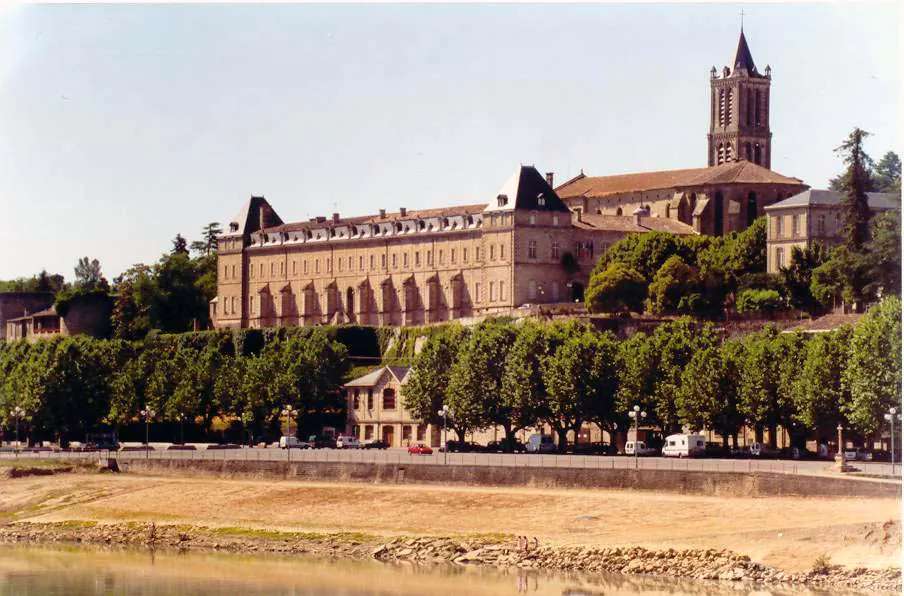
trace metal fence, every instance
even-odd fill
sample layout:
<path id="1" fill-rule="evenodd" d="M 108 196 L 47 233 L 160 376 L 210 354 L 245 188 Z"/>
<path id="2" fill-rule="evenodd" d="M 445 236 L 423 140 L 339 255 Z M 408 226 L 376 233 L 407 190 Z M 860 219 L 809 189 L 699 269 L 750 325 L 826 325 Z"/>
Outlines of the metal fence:
<path id="1" fill-rule="evenodd" d="M 654 457 L 633 458 L 629 456 L 602 456 L 535 454 L 447 453 L 435 452 L 431 455 L 414 455 L 402 450 L 346 450 L 324 449 L 311 450 L 260 448 L 237 448 L 239 449 L 151 450 L 132 449 L 118 452 L 42 451 L 0 451 L 0 459 L 98 461 L 111 456 L 123 461 L 140 460 L 232 461 L 243 462 L 295 462 L 365 463 L 411 465 L 484 466 L 546 468 L 606 469 L 624 469 L 745 473 L 756 472 L 811 475 L 825 473 L 832 463 L 824 461 L 757 460 L 753 459 L 685 459 Z M 863 473 L 880 476 L 892 476 L 892 463 L 853 462 Z M 896 464 L 894 476 L 901 477 L 901 464 Z"/>

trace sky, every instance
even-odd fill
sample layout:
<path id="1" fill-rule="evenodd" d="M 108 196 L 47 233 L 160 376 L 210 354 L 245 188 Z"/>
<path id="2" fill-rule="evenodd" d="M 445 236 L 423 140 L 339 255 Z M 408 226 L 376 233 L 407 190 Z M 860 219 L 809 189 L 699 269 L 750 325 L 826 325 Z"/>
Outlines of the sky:
<path id="1" fill-rule="evenodd" d="M 28 5 L 0 11 L 0 280 L 33 275 L 43 269 L 71 278 L 79 256 L 97 257 L 110 280 L 137 262 L 156 262 L 178 232 L 193 241 L 207 222 L 228 222 L 251 194 L 264 195 L 285 222 L 334 213 L 352 215 L 490 201 L 519 164 L 531 164 L 563 181 L 581 172 L 599 175 L 705 166 L 709 111 L 709 71 L 732 62 L 744 8 L 744 31 L 758 69 L 772 65 L 771 120 L 774 170 L 821 189 L 843 166 L 833 151 L 855 126 L 872 132 L 865 149 L 877 159 L 889 149 L 901 153 L 901 10 L 895 2 L 787 4 L 419 5 Z"/>

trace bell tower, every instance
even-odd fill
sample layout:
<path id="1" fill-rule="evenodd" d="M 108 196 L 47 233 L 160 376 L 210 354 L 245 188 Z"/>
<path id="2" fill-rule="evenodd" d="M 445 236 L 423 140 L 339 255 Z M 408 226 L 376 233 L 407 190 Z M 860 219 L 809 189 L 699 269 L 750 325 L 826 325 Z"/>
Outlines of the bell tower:
<path id="1" fill-rule="evenodd" d="M 769 123 L 769 99 L 771 80 L 771 68 L 767 64 L 764 75 L 757 71 L 742 28 L 732 69 L 725 65 L 720 76 L 714 66 L 711 71 L 711 125 L 708 137 L 708 165 L 712 166 L 740 160 L 746 160 L 771 169 L 771 133 Z"/>

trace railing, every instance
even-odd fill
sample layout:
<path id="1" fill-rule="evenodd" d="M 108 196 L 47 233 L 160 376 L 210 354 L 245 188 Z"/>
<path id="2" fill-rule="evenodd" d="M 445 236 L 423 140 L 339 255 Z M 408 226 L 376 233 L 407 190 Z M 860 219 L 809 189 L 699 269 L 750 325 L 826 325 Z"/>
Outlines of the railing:
<path id="1" fill-rule="evenodd" d="M 628 456 L 602 456 L 539 454 L 443 453 L 436 451 L 431 455 L 414 455 L 402 450 L 352 450 L 318 449 L 314 450 L 288 449 L 238 448 L 234 449 L 167 450 L 89 451 L 16 451 L 12 449 L 0 450 L 0 459 L 93 461 L 114 457 L 121 461 L 151 460 L 176 461 L 226 461 L 249 462 L 344 463 L 411 465 L 484 466 L 547 468 L 609 469 L 618 470 L 627 469 L 724 473 L 747 473 L 756 472 L 786 474 L 816 475 L 825 473 L 833 462 L 823 461 L 732 459 L 719 459 L 635 458 Z M 892 476 L 892 464 L 875 462 L 851 462 L 865 474 L 880 476 Z M 894 476 L 901 477 L 901 464 L 895 464 Z"/>

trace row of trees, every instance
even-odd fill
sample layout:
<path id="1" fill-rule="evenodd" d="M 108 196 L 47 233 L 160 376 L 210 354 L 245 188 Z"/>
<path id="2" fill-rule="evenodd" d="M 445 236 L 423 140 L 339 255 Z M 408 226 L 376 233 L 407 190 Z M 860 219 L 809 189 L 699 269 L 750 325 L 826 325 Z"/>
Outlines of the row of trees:
<path id="1" fill-rule="evenodd" d="M 63 337 L 30 344 L 22 342 L 0 345 L 0 420 L 7 429 L 15 422 L 13 411 L 17 406 L 25 410 L 31 437 L 62 441 L 83 440 L 86 433 L 105 427 L 126 427 L 141 422 L 140 411 L 147 407 L 155 412 L 154 421 L 186 421 L 205 432 L 215 427 L 238 427 L 255 434 L 277 432 L 281 407 L 292 404 L 309 428 L 315 428 L 331 414 L 335 417 L 344 407 L 339 389 L 349 365 L 348 350 L 325 329 L 302 329 L 256 346 L 234 341 L 234 337 L 225 333 L 173 336 L 150 335 L 144 342 Z"/>
<path id="2" fill-rule="evenodd" d="M 558 433 L 560 446 L 564 448 L 569 430 L 576 434 L 586 421 L 612 433 L 628 428 L 628 409 L 638 404 L 651 414 L 647 422 L 669 434 L 681 428 L 714 430 L 727 443 L 744 426 L 752 427 L 761 441 L 766 429 L 774 445 L 778 425 L 790 432 L 794 444 L 801 447 L 809 436 L 825 441 L 839 422 L 867 436 L 879 430 L 885 410 L 901 402 L 901 300 L 891 297 L 869 311 L 856 326 L 810 337 L 798 332 L 780 333 L 772 326 L 742 338 L 724 340 L 711 324 L 701 324 L 685 317 L 620 342 L 608 332 L 600 333 L 578 323 L 485 323 L 470 329 L 453 326 L 430 338 L 415 361 L 405 391 L 406 405 L 418 419 L 438 424 L 437 411 L 445 404 L 453 410 L 452 426 L 462 439 L 467 432 L 494 426 L 502 427 L 509 439 L 520 429 L 547 424 Z"/>

